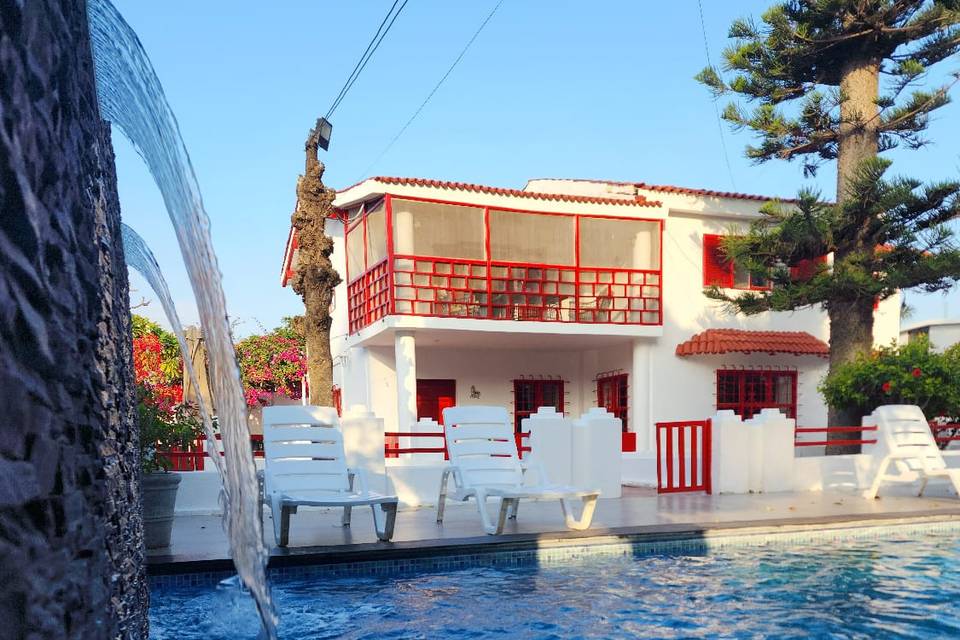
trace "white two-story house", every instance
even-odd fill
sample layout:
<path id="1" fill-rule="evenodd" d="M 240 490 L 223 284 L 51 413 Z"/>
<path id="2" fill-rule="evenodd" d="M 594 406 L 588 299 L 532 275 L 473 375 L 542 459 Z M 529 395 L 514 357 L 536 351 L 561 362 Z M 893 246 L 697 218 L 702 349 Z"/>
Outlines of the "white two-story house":
<path id="1" fill-rule="evenodd" d="M 470 403 L 508 406 L 519 430 L 521 419 L 545 405 L 575 416 L 600 405 L 622 418 L 624 450 L 653 459 L 655 422 L 709 417 L 718 409 L 733 409 L 746 417 L 765 407 L 778 407 L 803 425 L 825 426 L 827 409 L 816 387 L 826 371 L 828 327 L 825 313 L 818 309 L 746 317 L 730 315 L 702 293 L 713 282 L 731 290 L 767 287 L 721 256 L 719 238 L 756 219 L 767 197 L 637 183 L 549 179 L 532 180 L 521 190 L 422 179 L 375 177 L 339 192 L 335 204 L 342 216 L 327 225 L 336 242 L 334 264 L 345 280 L 336 293 L 333 334 L 334 375 L 344 406 L 364 405 L 385 420 L 386 431 L 410 431 L 418 418 L 440 419 L 443 406 Z M 875 342 L 887 344 L 898 337 L 900 300 L 893 298 L 877 305 Z M 290 234 L 281 277 L 285 285 L 297 264 L 296 235 Z"/>

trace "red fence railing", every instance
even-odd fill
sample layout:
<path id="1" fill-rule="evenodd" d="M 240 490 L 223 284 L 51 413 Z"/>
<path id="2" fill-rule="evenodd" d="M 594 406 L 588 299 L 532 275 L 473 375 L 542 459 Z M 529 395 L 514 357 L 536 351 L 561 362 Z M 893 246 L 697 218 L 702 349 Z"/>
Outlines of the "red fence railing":
<path id="1" fill-rule="evenodd" d="M 712 423 L 710 419 L 697 421 L 656 422 L 657 469 L 658 493 L 701 492 L 711 493 Z"/>
<path id="2" fill-rule="evenodd" d="M 204 458 L 210 456 L 206 450 L 206 435 L 199 438 L 185 450 L 175 448 L 169 451 L 158 452 L 159 456 L 170 461 L 171 465 L 170 471 L 204 471 Z M 263 434 L 251 434 L 250 439 L 254 457 L 263 457 Z M 216 439 L 221 441 L 221 435 L 217 434 Z M 220 451 L 221 456 L 225 455 Z"/>
<path id="3" fill-rule="evenodd" d="M 402 454 L 443 454 L 445 460 L 450 459 L 446 447 L 445 436 L 444 432 L 385 432 L 385 442 L 384 449 L 386 458 L 397 458 Z M 524 454 L 530 452 L 531 448 L 522 441 L 529 438 L 530 432 L 520 432 L 515 435 L 519 458 L 523 458 Z M 433 440 L 433 446 L 416 446 L 400 447 L 400 438 L 410 439 L 419 438 L 426 438 Z"/>
<path id="4" fill-rule="evenodd" d="M 930 422 L 930 428 L 934 435 L 936 441 L 942 450 L 954 441 L 960 441 L 960 423 L 956 422 L 940 422 L 935 420 Z"/>
<path id="5" fill-rule="evenodd" d="M 852 437 L 848 438 L 831 439 L 829 434 L 840 434 L 847 433 L 862 434 L 862 432 L 877 432 L 877 426 L 834 426 L 830 427 L 795 427 L 795 447 L 832 446 L 853 446 L 869 444 L 873 444 L 877 442 L 876 438 Z M 802 434 L 825 434 L 824 438 L 813 440 L 806 440 L 798 438 Z"/>

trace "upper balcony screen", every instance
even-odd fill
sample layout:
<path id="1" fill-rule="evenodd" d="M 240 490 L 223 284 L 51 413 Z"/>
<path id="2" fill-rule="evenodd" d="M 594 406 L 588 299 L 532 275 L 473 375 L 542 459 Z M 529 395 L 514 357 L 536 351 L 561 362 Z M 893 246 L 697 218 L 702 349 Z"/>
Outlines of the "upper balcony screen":
<path id="1" fill-rule="evenodd" d="M 495 261 L 568 266 L 575 266 L 575 218 L 571 216 L 511 212 L 490 209 L 490 237 L 491 259 Z"/>
<path id="2" fill-rule="evenodd" d="M 394 198 L 392 202 L 393 230 L 395 254 L 405 256 L 421 256 L 485 260 L 484 237 L 484 208 L 431 202 L 413 201 Z"/>
<path id="3" fill-rule="evenodd" d="M 656 271 L 660 269 L 660 235 L 659 222 L 621 219 L 582 217 L 580 223 L 580 267 L 621 268 Z"/>

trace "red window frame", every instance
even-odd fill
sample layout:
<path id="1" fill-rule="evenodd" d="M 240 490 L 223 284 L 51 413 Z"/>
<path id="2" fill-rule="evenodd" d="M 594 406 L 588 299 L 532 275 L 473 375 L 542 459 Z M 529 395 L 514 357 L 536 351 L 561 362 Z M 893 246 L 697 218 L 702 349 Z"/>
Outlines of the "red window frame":
<path id="1" fill-rule="evenodd" d="M 795 419 L 797 414 L 797 371 L 721 369 L 716 371 L 716 410 L 732 410 L 743 418 L 748 419 L 764 408 L 778 408 L 789 417 Z M 776 402 L 775 397 L 776 383 L 779 378 L 785 378 L 789 380 L 790 397 L 789 402 Z"/>
<path id="2" fill-rule="evenodd" d="M 521 433 L 522 420 L 537 412 L 541 406 L 553 406 L 559 414 L 564 411 L 564 381 L 560 379 L 514 379 L 513 384 L 515 433 Z M 546 388 L 554 388 L 555 403 L 549 403 L 544 401 Z M 524 393 L 524 387 L 529 388 L 529 396 Z"/>
<path id="3" fill-rule="evenodd" d="M 604 408 L 622 420 L 622 432 L 628 432 L 629 396 L 628 373 L 602 374 L 597 378 L 597 406 Z"/>
<path id="4" fill-rule="evenodd" d="M 482 261 L 437 256 L 399 255 L 394 252 L 392 194 L 385 194 L 387 259 L 376 264 L 369 264 L 364 240 L 363 274 L 354 274 L 347 268 L 349 332 L 354 333 L 386 315 L 480 318 L 503 320 L 575 322 L 581 324 L 623 324 L 660 326 L 663 322 L 663 220 L 654 218 L 628 218 L 632 220 L 657 223 L 658 228 L 658 269 L 590 267 L 580 264 L 580 220 L 587 218 L 621 220 L 620 216 L 537 211 L 403 195 L 395 197 L 405 200 L 462 206 L 475 206 L 484 208 L 485 257 Z M 489 213 L 491 209 L 512 213 L 570 217 L 575 219 L 574 264 L 560 265 L 491 260 Z M 358 220 L 345 226 L 345 246 L 351 233 L 366 233 L 366 208 L 364 204 Z M 573 301 L 573 308 L 560 308 L 556 303 L 562 296 Z M 561 290 L 571 288 L 568 294 Z"/>
<path id="5" fill-rule="evenodd" d="M 703 234 L 703 287 L 717 286 L 723 288 L 742 290 L 769 290 L 772 286 L 768 280 L 758 284 L 754 284 L 754 274 L 748 274 L 748 286 L 736 284 L 736 265 L 734 261 L 726 258 L 723 253 L 722 240 L 725 236 L 717 234 Z"/>

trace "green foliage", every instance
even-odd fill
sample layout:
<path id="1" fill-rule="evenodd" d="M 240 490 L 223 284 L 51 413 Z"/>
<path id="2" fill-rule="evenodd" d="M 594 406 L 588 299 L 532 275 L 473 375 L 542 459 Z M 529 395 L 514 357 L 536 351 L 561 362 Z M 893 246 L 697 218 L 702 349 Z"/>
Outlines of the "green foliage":
<path id="1" fill-rule="evenodd" d="M 936 353 L 925 336 L 905 345 L 885 347 L 837 368 L 821 384 L 820 389 L 831 406 L 843 407 L 866 414 L 882 404 L 915 404 L 921 407 L 929 418 L 944 416 L 952 418 L 960 418 L 960 345 L 955 345 L 943 353 Z"/>
<path id="2" fill-rule="evenodd" d="M 181 350 L 175 334 L 166 330 L 157 323 L 137 314 L 132 314 L 131 321 L 135 352 L 151 343 L 151 336 L 155 336 L 159 341 L 161 349 L 158 361 L 153 365 L 166 384 L 181 384 L 183 373 Z"/>
<path id="3" fill-rule="evenodd" d="M 198 438 L 202 431 L 202 424 L 195 407 L 185 404 L 178 404 L 171 407 L 166 407 L 154 397 L 150 388 L 139 384 L 137 388 L 138 411 L 140 430 L 140 457 L 142 474 L 169 470 L 171 461 L 157 453 L 171 450 L 175 447 L 184 450 Z"/>
<path id="4" fill-rule="evenodd" d="M 294 399 L 301 397 L 301 381 L 306 372 L 305 342 L 302 334 L 295 329 L 293 319 L 285 318 L 281 326 L 266 334 L 249 336 L 235 345 L 247 402 L 249 406 L 268 403 L 274 394 L 281 394 Z"/>
<path id="5" fill-rule="evenodd" d="M 795 0 L 774 5 L 761 16 L 761 25 L 748 18 L 735 21 L 728 32 L 734 43 L 724 53 L 726 80 L 717 69 L 706 68 L 695 77 L 717 97 L 733 94 L 758 105 L 752 112 L 733 102 L 725 109 L 723 117 L 737 129 L 750 129 L 756 133 L 760 142 L 747 148 L 747 156 L 759 162 L 776 158 L 790 160 L 802 158 L 806 174 L 813 174 L 821 162 L 836 158 L 841 135 L 839 107 L 844 98 L 839 89 L 843 66 L 852 60 L 877 61 L 887 82 L 876 101 L 880 112 L 872 126 L 876 126 L 881 150 L 902 144 L 915 149 L 926 142 L 922 135 L 932 112 L 950 102 L 947 90 L 954 82 L 928 90 L 917 90 L 905 98 L 903 91 L 923 79 L 931 67 L 960 51 L 960 3 L 953 0 Z"/>
<path id="6" fill-rule="evenodd" d="M 716 287 L 706 290 L 707 297 L 725 302 L 733 311 L 747 314 L 789 310 L 841 301 L 884 299 L 903 289 L 916 288 L 936 292 L 950 287 L 960 276 L 960 252 L 946 223 L 960 214 L 960 182 L 946 182 L 924 185 L 913 179 L 884 177 L 891 162 L 876 157 L 863 164 L 851 187 L 853 196 L 840 204 L 824 202 L 812 191 L 803 191 L 796 203 L 771 202 L 763 208 L 763 217 L 753 222 L 745 232 L 724 239 L 723 250 L 733 261 L 774 284 L 770 290 L 729 293 Z M 808 277 L 796 280 L 788 267 L 833 253 L 833 265 L 822 265 Z"/>

